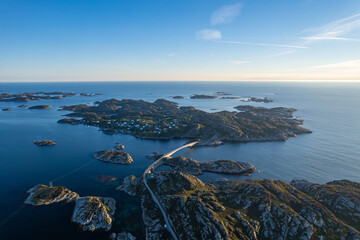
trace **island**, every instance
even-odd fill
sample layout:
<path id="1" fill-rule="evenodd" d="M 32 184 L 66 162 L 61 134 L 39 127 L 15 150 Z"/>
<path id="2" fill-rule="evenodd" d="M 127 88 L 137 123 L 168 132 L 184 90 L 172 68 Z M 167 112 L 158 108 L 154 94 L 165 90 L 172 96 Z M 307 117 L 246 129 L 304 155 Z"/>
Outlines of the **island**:
<path id="1" fill-rule="evenodd" d="M 48 186 L 40 184 L 33 187 L 27 191 L 29 195 L 24 203 L 33 206 L 41 206 L 54 204 L 62 202 L 69 203 L 75 201 L 75 207 L 72 216 L 71 221 L 77 223 L 83 231 L 89 231 L 102 230 L 109 231 L 112 225 L 114 216 L 116 201 L 112 198 L 107 198 L 91 196 L 81 197 L 76 193 L 64 187 L 58 186 Z"/>
<path id="2" fill-rule="evenodd" d="M 17 107 L 21 108 L 25 108 L 29 106 L 27 105 L 20 105 Z"/>
<path id="3" fill-rule="evenodd" d="M 142 200 L 143 219 L 146 227 L 147 239 L 167 239 L 170 228 L 179 239 L 240 239 L 252 239 L 256 240 L 265 239 L 360 239 L 360 183 L 343 180 L 330 182 L 326 184 L 316 184 L 303 181 L 294 181 L 290 184 L 279 180 L 264 179 L 240 181 L 223 179 L 206 184 L 196 177 L 192 175 L 176 171 L 157 171 L 148 176 L 148 184 L 156 196 L 167 218 L 167 228 L 162 227 L 166 224 L 162 213 L 146 189 L 142 180 L 133 176 L 125 178 L 123 184 L 118 189 L 133 195 L 140 196 Z"/>
<path id="4" fill-rule="evenodd" d="M 78 95 L 83 96 L 96 96 L 101 95 L 103 94 L 97 93 L 81 93 Z"/>
<path id="5" fill-rule="evenodd" d="M 72 111 L 72 113 L 66 114 L 67 118 L 72 117 L 81 118 L 81 123 L 87 125 L 99 127 L 102 132 L 109 134 L 129 134 L 139 138 L 150 139 L 171 139 L 175 138 L 188 139 L 200 139 L 209 142 L 213 141 L 224 142 L 280 141 L 283 141 L 300 134 L 312 133 L 308 129 L 301 127 L 304 121 L 293 117 L 293 113 L 297 110 L 290 108 L 257 108 L 249 106 L 239 106 L 235 108 L 241 112 L 235 111 L 206 112 L 192 107 L 179 107 L 177 103 L 161 99 L 156 100 L 152 103 L 141 100 L 123 99 L 125 100 L 111 99 L 89 105 L 84 104 L 69 106 L 63 106 L 60 110 Z M 74 119 L 68 120 L 66 118 L 58 121 L 61 123 L 70 123 L 79 121 Z"/>
<path id="6" fill-rule="evenodd" d="M 250 97 L 249 98 L 240 100 L 240 101 L 245 102 L 258 102 L 269 103 L 274 102 L 274 101 L 266 97 L 262 98 Z"/>
<path id="7" fill-rule="evenodd" d="M 249 175 L 257 170 L 255 168 L 251 163 L 245 162 L 239 162 L 231 160 L 219 160 L 208 162 L 200 162 L 194 159 L 182 157 L 168 157 L 163 159 L 163 164 L 171 166 L 173 171 L 179 171 L 190 174 L 197 175 L 201 174 L 204 172 L 209 172 L 226 174 Z"/>
<path id="8" fill-rule="evenodd" d="M 27 204 L 35 206 L 48 205 L 55 203 L 58 203 L 63 201 L 70 202 L 74 200 L 80 196 L 77 193 L 73 192 L 66 188 L 61 186 L 49 187 L 45 185 L 40 184 L 33 187 L 27 191 L 29 195 L 25 202 Z"/>
<path id="9" fill-rule="evenodd" d="M 216 99 L 217 97 L 218 96 L 211 95 L 195 94 L 193 95 L 191 95 L 190 98 L 193 99 Z"/>
<path id="10" fill-rule="evenodd" d="M 3 108 L 2 111 L 12 111 L 12 109 L 10 108 Z"/>
<path id="11" fill-rule="evenodd" d="M 50 109 L 53 107 L 49 105 L 34 105 L 36 106 L 32 106 L 27 109 Z"/>
<path id="12" fill-rule="evenodd" d="M 27 92 L 23 93 L 15 93 L 17 94 L 1 93 L 0 96 L 0 102 L 25 102 L 37 100 L 50 99 L 60 99 L 66 97 L 70 97 L 76 95 L 76 93 L 70 92 L 33 92 L 35 93 L 30 92 Z"/>
<path id="13" fill-rule="evenodd" d="M 184 97 L 182 96 L 174 96 L 171 98 L 176 99 L 184 99 Z"/>
<path id="14" fill-rule="evenodd" d="M 109 163 L 122 164 L 127 165 L 133 162 L 133 160 L 129 153 L 121 151 L 109 150 L 102 150 L 93 155 L 93 159 L 94 158 L 101 161 Z"/>
<path id="15" fill-rule="evenodd" d="M 57 144 L 52 140 L 43 140 L 41 141 L 33 141 L 34 144 L 38 146 L 52 146 Z"/>

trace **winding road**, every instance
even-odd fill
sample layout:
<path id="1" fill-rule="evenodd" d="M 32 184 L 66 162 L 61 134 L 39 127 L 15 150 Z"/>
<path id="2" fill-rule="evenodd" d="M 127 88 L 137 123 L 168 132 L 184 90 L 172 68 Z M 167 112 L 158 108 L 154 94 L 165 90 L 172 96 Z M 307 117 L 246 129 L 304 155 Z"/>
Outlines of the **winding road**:
<path id="1" fill-rule="evenodd" d="M 155 170 L 157 167 L 161 166 L 164 158 L 169 157 L 176 152 L 184 148 L 190 147 L 199 142 L 197 141 L 182 146 L 164 155 L 153 163 L 144 171 L 143 176 L 143 180 L 146 187 L 150 193 L 152 198 L 157 205 L 161 211 L 165 221 L 166 225 L 167 228 L 172 235 L 175 240 L 178 240 L 178 238 L 173 228 L 173 227 L 169 221 L 165 211 L 154 193 L 148 185 L 147 182 L 147 174 L 151 173 L 151 170 Z"/>

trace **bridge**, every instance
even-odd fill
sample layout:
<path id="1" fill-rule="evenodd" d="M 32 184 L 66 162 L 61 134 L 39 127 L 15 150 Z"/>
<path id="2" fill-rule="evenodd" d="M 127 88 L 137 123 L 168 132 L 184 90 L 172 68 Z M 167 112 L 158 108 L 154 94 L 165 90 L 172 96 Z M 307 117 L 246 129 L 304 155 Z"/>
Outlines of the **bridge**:
<path id="1" fill-rule="evenodd" d="M 153 163 L 144 171 L 143 176 L 143 181 L 150 194 L 152 198 L 159 208 L 160 209 L 165 221 L 166 225 L 166 227 L 169 231 L 175 240 L 179 240 L 174 230 L 172 225 L 168 219 L 167 215 L 161 204 L 154 193 L 148 185 L 147 182 L 147 174 L 151 173 L 151 171 L 155 170 L 155 169 L 163 164 L 163 159 L 169 157 L 178 151 L 185 148 L 190 147 L 191 147 L 197 143 L 199 142 L 198 141 L 190 143 L 189 143 L 178 148 L 164 155 Z"/>

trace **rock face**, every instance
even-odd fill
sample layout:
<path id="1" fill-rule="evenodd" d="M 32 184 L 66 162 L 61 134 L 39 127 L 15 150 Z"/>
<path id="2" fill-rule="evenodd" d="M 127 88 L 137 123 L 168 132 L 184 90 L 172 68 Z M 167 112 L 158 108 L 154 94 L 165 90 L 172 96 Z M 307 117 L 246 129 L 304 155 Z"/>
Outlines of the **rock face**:
<path id="1" fill-rule="evenodd" d="M 192 175 L 176 172 L 154 172 L 152 178 L 148 178 L 148 183 L 163 207 L 171 224 L 179 239 L 242 239 L 251 240 L 295 239 L 299 240 L 330 239 L 360 240 L 360 235 L 358 221 L 360 215 L 359 202 L 359 183 L 347 181 L 336 181 L 322 185 L 305 182 L 293 182 L 292 185 L 281 181 L 271 180 L 221 181 L 210 184 L 205 184 Z M 169 233 L 164 227 L 164 221 L 161 213 L 151 198 L 148 192 L 137 192 L 142 195 L 143 220 L 146 226 L 147 239 L 167 239 Z M 144 184 L 139 180 L 138 185 Z"/>
<path id="2" fill-rule="evenodd" d="M 57 144 L 53 141 L 51 140 L 44 140 L 42 141 L 33 141 L 34 144 L 38 146 L 52 146 Z"/>
<path id="3" fill-rule="evenodd" d="M 89 196 L 87 197 L 80 197 L 76 199 L 76 203 L 72 218 L 72 221 L 79 224 L 83 231 L 94 231 L 99 229 L 103 229 L 107 231 L 111 228 L 115 211 L 115 200 L 111 198 L 105 198 Z"/>
<path id="4" fill-rule="evenodd" d="M 66 116 L 82 118 L 81 123 L 86 125 L 97 126 L 105 133 L 112 134 L 120 133 L 132 135 L 136 137 L 148 139 L 171 139 L 175 138 L 188 139 L 199 139 L 226 142 L 226 141 L 239 142 L 262 141 L 284 141 L 299 134 L 311 133 L 310 130 L 300 127 L 303 121 L 292 117 L 295 109 L 287 108 L 257 108 L 249 106 L 239 106 L 235 108 L 243 112 L 231 112 L 227 111 L 213 112 L 207 112 L 199 110 L 193 107 L 178 107 L 177 103 L 168 101 L 163 99 L 159 99 L 152 103 L 139 100 L 124 99 L 124 100 L 111 99 L 101 102 L 97 102 L 95 106 L 84 105 L 64 106 L 61 110 L 74 111 Z M 60 120 L 59 122 L 67 122 Z"/>
<path id="5" fill-rule="evenodd" d="M 256 171 L 255 167 L 251 164 L 246 162 L 238 162 L 230 160 L 220 160 L 208 162 L 200 162 L 196 160 L 191 158 L 179 157 L 173 158 L 165 158 L 163 161 L 164 164 L 171 166 L 174 170 L 192 174 L 196 175 L 201 174 L 204 172 L 210 172 L 226 174 L 247 174 L 252 173 Z"/>
<path id="6" fill-rule="evenodd" d="M 192 99 L 216 99 L 217 97 L 218 96 L 208 95 L 203 95 L 195 94 L 189 97 Z"/>
<path id="7" fill-rule="evenodd" d="M 127 165 L 133 162 L 133 160 L 131 156 L 127 152 L 110 150 L 103 150 L 98 152 L 92 156 L 96 159 L 100 160 L 100 161 L 112 163 L 121 164 Z"/>
<path id="8" fill-rule="evenodd" d="M 77 193 L 73 192 L 68 189 L 64 187 L 50 187 L 43 185 L 37 185 L 27 191 L 29 194 L 28 198 L 25 201 L 26 204 L 37 206 L 44 205 L 48 205 L 59 202 L 64 201 L 70 202 L 74 200 L 80 196 Z"/>
<path id="9" fill-rule="evenodd" d="M 36 106 L 32 106 L 27 109 L 51 109 L 52 107 L 48 105 L 34 105 Z"/>

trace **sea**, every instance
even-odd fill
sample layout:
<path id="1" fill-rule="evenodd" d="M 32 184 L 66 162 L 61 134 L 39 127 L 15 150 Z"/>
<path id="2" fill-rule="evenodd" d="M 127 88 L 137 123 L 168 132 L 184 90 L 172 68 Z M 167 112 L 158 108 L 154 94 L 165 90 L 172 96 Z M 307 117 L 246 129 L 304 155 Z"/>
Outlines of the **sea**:
<path id="1" fill-rule="evenodd" d="M 27 239 L 107 239 L 109 232 L 82 232 L 78 226 L 70 221 L 74 204 L 57 204 L 40 207 L 27 206 L 23 203 L 27 196 L 26 191 L 36 184 L 63 186 L 84 196 L 99 196 L 116 198 L 116 210 L 114 223 L 110 232 L 128 231 L 140 239 L 144 239 L 145 235 L 140 203 L 140 199 L 114 189 L 121 184 L 124 177 L 131 175 L 140 176 L 152 161 L 144 157 L 155 151 L 166 153 L 184 144 L 187 140 L 145 140 L 126 135 L 106 135 L 94 127 L 80 125 L 76 126 L 56 123 L 66 112 L 57 110 L 61 105 L 88 104 L 112 98 L 125 99 L 141 99 L 151 102 L 161 98 L 176 102 L 181 106 L 193 106 L 203 110 L 212 112 L 224 110 L 235 111 L 234 107 L 240 105 L 251 105 L 265 107 L 289 107 L 298 109 L 294 116 L 304 120 L 304 127 L 314 131 L 310 134 L 300 135 L 283 142 L 226 143 L 222 146 L 180 150 L 175 155 L 189 157 L 202 161 L 210 161 L 222 159 L 250 162 L 260 171 L 250 176 L 223 175 L 206 173 L 200 177 L 205 183 L 220 178 L 244 180 L 249 179 L 277 179 L 289 182 L 294 179 L 304 179 L 318 183 L 324 183 L 338 179 L 347 179 L 360 182 L 360 82 L 117 82 L 64 82 L 60 83 L 0 83 L 0 93 L 43 92 L 57 91 L 83 93 L 99 93 L 103 95 L 87 97 L 80 95 L 56 100 L 28 101 L 29 106 L 43 104 L 52 105 L 52 110 L 32 110 L 16 107 L 22 103 L 0 102 L 0 108 L 12 108 L 10 112 L 0 111 L 0 240 Z M 92 155 L 100 150 L 111 149 L 115 143 L 123 144 L 135 161 L 129 165 L 118 165 L 101 162 L 93 159 Z M 216 92 L 225 92 L 235 96 L 267 97 L 275 101 L 271 103 L 249 103 L 241 102 L 237 99 L 189 99 L 191 94 L 212 94 Z M 58 144 L 50 147 L 39 147 L 33 144 L 33 140 L 53 140 Z M 112 175 L 118 179 L 112 182 L 103 182 L 99 180 L 99 175 Z M 183 95 L 185 99 L 171 99 L 177 95 Z"/>

